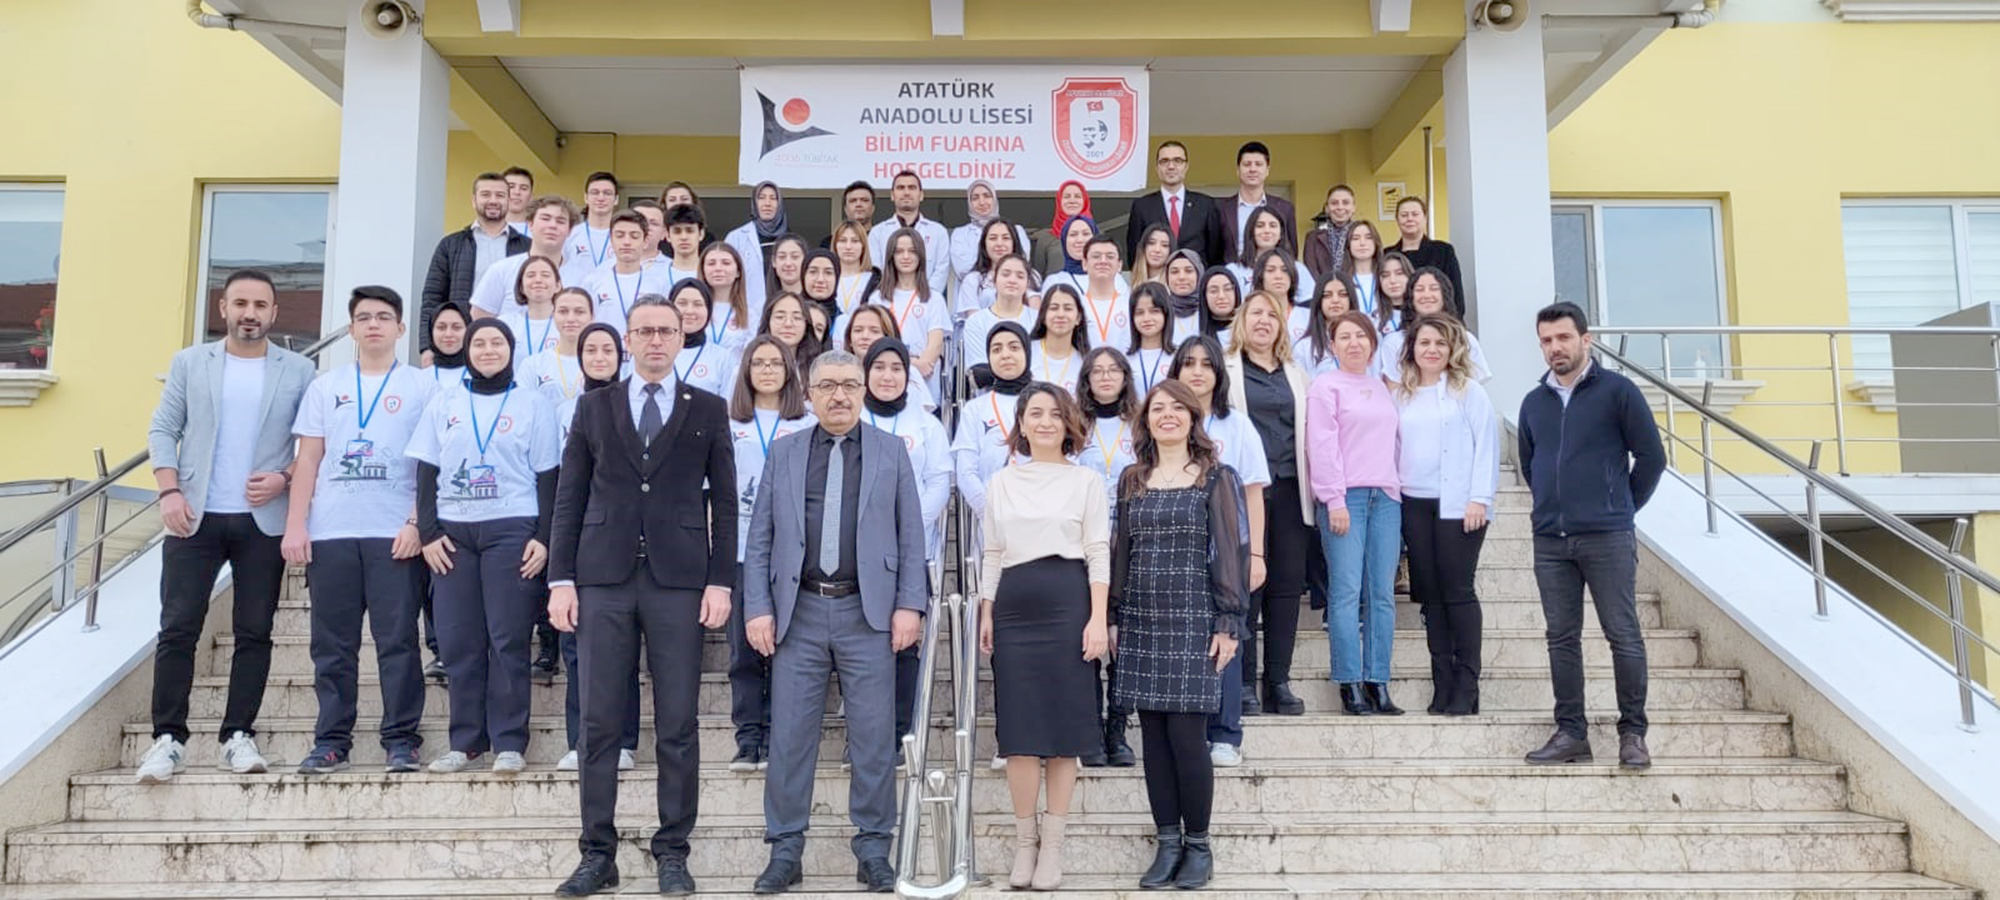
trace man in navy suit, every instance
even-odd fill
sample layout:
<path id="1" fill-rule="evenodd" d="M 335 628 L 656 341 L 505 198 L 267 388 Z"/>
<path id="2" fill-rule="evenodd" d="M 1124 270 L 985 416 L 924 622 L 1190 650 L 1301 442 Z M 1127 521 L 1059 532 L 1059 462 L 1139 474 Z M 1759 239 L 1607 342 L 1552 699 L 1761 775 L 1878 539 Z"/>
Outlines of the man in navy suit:
<path id="1" fill-rule="evenodd" d="M 1156 152 L 1156 166 L 1160 187 L 1158 191 L 1136 198 L 1132 203 L 1126 235 L 1126 260 L 1138 258 L 1140 241 L 1147 229 L 1154 224 L 1165 224 L 1169 229 L 1174 249 L 1193 249 L 1207 265 L 1221 265 L 1229 261 L 1223 257 L 1225 232 L 1215 199 L 1184 186 L 1190 159 L 1186 147 L 1178 141 L 1169 140 L 1162 143 Z"/>

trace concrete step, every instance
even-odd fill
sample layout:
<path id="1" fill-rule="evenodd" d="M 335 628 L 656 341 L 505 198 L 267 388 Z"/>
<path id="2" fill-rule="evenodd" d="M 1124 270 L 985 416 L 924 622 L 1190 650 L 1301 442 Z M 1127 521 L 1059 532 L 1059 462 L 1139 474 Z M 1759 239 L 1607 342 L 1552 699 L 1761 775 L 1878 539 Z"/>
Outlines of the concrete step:
<path id="1" fill-rule="evenodd" d="M 1651 709 L 1741 709 L 1745 702 L 1740 670 L 1661 667 L 1649 672 L 1648 704 Z M 1490 711 L 1551 709 L 1554 700 L 1546 667 L 1490 668 L 1482 672 L 1482 708 Z M 270 678 L 260 714 L 265 717 L 314 717 L 319 712 L 311 675 L 281 675 Z M 1338 712 L 1338 693 L 1326 669 L 1293 667 L 1293 691 L 1306 702 L 1308 711 Z M 191 716 L 220 719 L 226 703 L 227 676 L 199 676 L 191 694 Z M 1422 707 L 1428 703 L 1433 688 L 1428 669 L 1395 668 L 1390 693 L 1401 704 Z M 730 688 L 723 673 L 703 674 L 698 710 L 705 714 L 727 714 L 730 710 Z M 533 715 L 563 715 L 568 675 L 564 673 L 550 686 L 536 685 L 532 691 Z M 1611 668 L 1593 668 L 1586 671 L 1586 702 L 1596 708 L 1616 708 Z M 360 678 L 357 702 L 361 725 L 371 725 L 382 709 L 379 679 L 371 672 Z M 433 682 L 426 687 L 426 709 L 437 716 L 449 709 L 446 687 Z M 980 711 L 993 710 L 990 669 L 981 668 Z M 933 708 L 942 711 L 949 701 L 950 681 L 941 677 L 933 687 Z M 651 676 L 641 674 L 641 708 L 650 708 Z M 839 687 L 837 678 L 829 685 L 828 710 L 838 709 Z"/>
<path id="2" fill-rule="evenodd" d="M 1545 742 L 1553 730 L 1549 712 L 1485 712 L 1481 715 L 1459 718 L 1433 717 L 1419 713 L 1397 717 L 1350 717 L 1320 714 L 1295 717 L 1263 716 L 1245 718 L 1245 754 L 1249 759 L 1472 758 L 1511 762 Z M 1788 757 L 1795 753 L 1787 715 L 1749 711 L 1657 710 L 1649 713 L 1648 744 L 1654 754 L 1664 758 Z M 311 750 L 314 722 L 306 718 L 260 719 L 258 740 L 267 757 L 278 763 L 295 763 Z M 537 717 L 530 720 L 529 762 L 553 764 L 567 750 L 561 717 Z M 698 727 L 701 758 L 719 763 L 735 753 L 734 729 L 726 716 L 703 716 Z M 215 765 L 219 750 L 217 719 L 193 719 L 187 761 L 191 770 Z M 134 767 L 153 739 L 150 724 L 124 725 L 120 766 Z M 1614 757 L 1616 713 L 1592 712 L 1590 739 L 1606 760 Z M 425 759 L 446 751 L 446 716 L 433 714 L 422 725 Z M 821 747 L 821 758 L 837 759 L 845 750 L 845 724 L 837 718 L 828 717 Z M 381 748 L 364 736 L 353 752 L 356 765 L 380 765 L 384 758 Z M 991 717 L 979 718 L 976 736 L 978 753 L 993 753 Z M 651 716 L 643 714 L 638 757 L 643 762 L 652 760 Z M 939 726 L 932 741 L 934 755 L 945 753 L 946 730 Z"/>
<path id="3" fill-rule="evenodd" d="M 1975 900 L 1977 892 L 1909 873 L 1789 873 L 1785 872 L 1667 873 L 1550 872 L 1488 873 L 1239 874 L 1223 871 L 1207 889 L 1174 894 L 1187 900 L 1531 900 Z M 335 896 L 357 900 L 545 900 L 559 879 L 446 878 L 276 882 L 254 881 L 202 884 L 59 884 L 0 886 L 0 900 L 241 900 L 320 900 Z M 1063 881 L 1063 897 L 1081 900 L 1139 900 L 1160 895 L 1136 890 L 1136 874 L 1070 876 Z M 863 900 L 856 883 L 844 875 L 809 877 L 785 896 L 798 900 Z M 698 879 L 698 896 L 708 900 L 754 900 L 744 880 L 704 877 Z M 624 869 L 622 894 L 651 894 L 653 874 L 650 868 Z M 1001 884 L 968 890 L 964 900 L 1005 900 L 1022 896 Z"/>
<path id="4" fill-rule="evenodd" d="M 1619 770 L 1612 760 L 1577 767 L 1540 767 L 1485 760 L 1263 760 L 1217 771 L 1215 812 L 1279 815 L 1322 812 L 1371 812 L 1726 811 L 1839 810 L 1847 803 L 1843 768 L 1837 765 L 1785 758 L 1718 760 L 1659 760 L 1643 774 Z M 68 796 L 72 821 L 153 820 L 346 820 L 423 818 L 445 809 L 460 817 L 563 816 L 577 812 L 577 774 L 539 766 L 510 781 L 485 774 L 386 774 L 369 766 L 330 776 L 275 774 L 245 776 L 191 769 L 165 785 L 135 785 L 130 769 L 74 777 Z M 1072 806 L 1075 813 L 1147 813 L 1149 808 L 1140 767 L 1083 769 Z M 700 779 L 703 810 L 740 812 L 760 810 L 766 782 L 763 773 L 734 773 L 718 763 L 704 766 Z M 829 761 L 817 770 L 815 807 L 830 816 L 847 814 L 847 777 Z M 1005 809 L 1008 804 L 1004 774 L 978 764 L 975 768 L 975 809 Z M 645 809 L 653 800 L 655 770 L 645 766 L 621 778 L 620 808 Z"/>
<path id="5" fill-rule="evenodd" d="M 1534 872 L 1553 866 L 1611 872 L 1892 872 L 1908 870 L 1907 830 L 1904 824 L 1849 812 L 1601 812 L 1563 813 L 1296 813 L 1277 818 L 1251 814 L 1217 814 L 1212 829 L 1219 869 L 1232 873 L 1343 874 L 1374 872 L 1388 861 L 1401 873 Z M 460 874 L 491 878 L 559 879 L 575 865 L 578 824 L 572 816 L 495 818 L 237 821 L 137 820 L 63 823 L 12 835 L 5 870 L 9 882 L 68 883 L 432 878 Z M 1151 857 L 1153 826 L 1147 814 L 1073 814 L 1067 828 L 1065 869 L 1078 875 L 1123 875 L 1141 871 Z M 740 890 L 762 867 L 767 856 L 762 815 L 703 815 L 692 842 L 691 871 Z M 854 871 L 846 817 L 816 816 L 803 862 L 808 875 L 837 876 Z M 644 845 L 655 828 L 649 806 L 627 807 L 618 855 L 622 869 L 644 871 Z M 1014 840 L 1011 816 L 996 812 L 975 817 L 978 858 L 997 865 Z"/>

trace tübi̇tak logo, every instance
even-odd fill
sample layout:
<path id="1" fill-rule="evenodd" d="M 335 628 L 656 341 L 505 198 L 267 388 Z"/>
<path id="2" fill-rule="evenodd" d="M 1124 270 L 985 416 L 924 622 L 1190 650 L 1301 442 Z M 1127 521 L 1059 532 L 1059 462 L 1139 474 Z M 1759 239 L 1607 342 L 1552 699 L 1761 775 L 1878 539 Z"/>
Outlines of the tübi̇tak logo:
<path id="1" fill-rule="evenodd" d="M 811 116 L 811 106 L 802 98 L 794 97 L 786 101 L 780 111 L 775 101 L 759 90 L 757 94 L 762 109 L 763 137 L 760 158 L 783 146 L 807 138 L 833 134 L 823 129 L 809 126 L 799 129 L 808 122 Z"/>

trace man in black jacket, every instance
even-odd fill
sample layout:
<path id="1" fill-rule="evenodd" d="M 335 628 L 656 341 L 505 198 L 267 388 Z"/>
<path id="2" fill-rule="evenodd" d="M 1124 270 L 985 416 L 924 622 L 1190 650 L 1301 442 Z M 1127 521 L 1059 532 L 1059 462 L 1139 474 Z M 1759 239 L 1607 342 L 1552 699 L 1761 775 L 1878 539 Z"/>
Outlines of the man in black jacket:
<path id="1" fill-rule="evenodd" d="M 1207 195 L 1187 189 L 1185 179 L 1189 164 L 1188 150 L 1181 142 L 1169 140 L 1162 143 L 1156 151 L 1156 166 L 1160 189 L 1133 200 L 1126 234 L 1125 259 L 1138 259 L 1139 243 L 1149 226 L 1164 223 L 1169 229 L 1174 249 L 1193 249 L 1207 265 L 1224 265 L 1224 230 L 1215 200 Z"/>
<path id="2" fill-rule="evenodd" d="M 707 503 L 702 485 L 735 485 L 733 449 L 723 400 L 677 381 L 672 362 L 684 344 L 679 315 L 664 296 L 647 293 L 630 308 L 626 336 L 634 370 L 631 378 L 580 396 L 560 469 L 551 540 L 549 614 L 556 628 L 577 634 L 581 706 L 580 751 L 581 863 L 556 895 L 582 897 L 619 884 L 615 814 L 620 743 L 631 676 L 643 637 L 653 691 L 659 827 L 651 841 L 661 895 L 684 896 L 696 890 L 686 864 L 700 787 L 697 705 L 704 628 L 720 628 L 729 618 L 736 570 L 736 503 Z"/>
<path id="3" fill-rule="evenodd" d="M 529 236 L 509 226 L 510 186 L 499 173 L 487 172 L 476 176 L 473 197 L 476 219 L 471 225 L 443 237 L 436 246 L 421 293 L 420 323 L 417 331 L 421 351 L 429 353 L 430 322 L 436 310 L 447 300 L 457 304 L 461 309 L 469 308 L 469 299 L 478 278 L 487 268 L 504 257 L 527 252 L 530 246 Z"/>
<path id="4" fill-rule="evenodd" d="M 1210 265 L 1219 265 L 1237 261 L 1250 215 L 1257 207 L 1268 207 L 1278 215 L 1284 231 L 1283 246 L 1298 247 L 1295 208 L 1289 200 L 1266 193 L 1266 184 L 1272 161 L 1269 149 L 1263 142 L 1253 140 L 1242 145 L 1237 152 L 1238 192 L 1217 201 L 1218 213 L 1223 231 L 1222 259 L 1208 259 Z"/>
<path id="5" fill-rule="evenodd" d="M 1521 402 L 1518 437 L 1520 470 L 1531 489 L 1535 573 L 1546 621 L 1557 730 L 1544 746 L 1526 755 L 1528 764 L 1590 763 L 1581 653 L 1584 590 L 1588 587 L 1613 658 L 1621 766 L 1643 769 L 1651 764 L 1645 743 L 1647 676 L 1646 654 L 1635 597 L 1636 551 L 1634 515 L 1654 493 L 1667 462 L 1651 409 L 1639 389 L 1627 378 L 1594 362 L 1585 312 L 1572 303 L 1555 303 L 1537 313 L 1537 333 L 1550 372 Z"/>

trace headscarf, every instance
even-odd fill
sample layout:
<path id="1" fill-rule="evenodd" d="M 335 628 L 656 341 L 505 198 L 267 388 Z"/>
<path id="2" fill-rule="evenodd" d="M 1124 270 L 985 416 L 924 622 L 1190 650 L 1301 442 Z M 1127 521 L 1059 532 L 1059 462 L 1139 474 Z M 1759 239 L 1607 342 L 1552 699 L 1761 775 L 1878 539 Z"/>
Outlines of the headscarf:
<path id="1" fill-rule="evenodd" d="M 841 266 L 837 255 L 827 248 L 818 248 L 809 250 L 801 267 L 801 295 L 809 301 L 817 304 L 827 313 L 829 323 L 838 318 L 840 311 L 838 307 L 841 273 Z M 819 258 L 825 258 L 831 264 L 834 274 L 833 291 L 828 297 L 822 298 L 810 297 L 804 286 L 804 273 L 812 261 Z"/>
<path id="2" fill-rule="evenodd" d="M 874 343 L 864 357 L 862 367 L 865 379 L 870 379 L 874 361 L 888 352 L 901 358 L 906 374 L 904 389 L 894 400 L 886 401 L 878 399 L 871 390 L 864 390 L 864 406 L 878 416 L 893 416 L 898 414 L 907 406 L 910 368 L 910 356 L 907 347 L 897 338 L 885 335 Z"/>
<path id="3" fill-rule="evenodd" d="M 1085 217 L 1093 217 L 1090 196 L 1088 190 L 1080 181 L 1069 180 L 1061 183 L 1055 194 L 1055 206 L 1051 226 L 1051 231 L 1060 236 L 1066 223 L 1066 219 L 1061 209 L 1061 196 L 1065 188 L 1072 185 L 1077 186 L 1083 197 L 1083 204 L 1077 215 Z"/>
<path id="4" fill-rule="evenodd" d="M 1091 236 L 1094 237 L 1099 234 L 1099 230 L 1093 218 L 1086 213 L 1080 214 L 1064 224 L 1056 233 L 1059 247 L 1063 260 L 1063 271 L 1079 277 L 1085 276 L 1082 260 L 1070 256 L 1067 247 L 1067 235 L 1070 224 L 1076 221 L 1082 221 L 1090 228 Z"/>
<path id="5" fill-rule="evenodd" d="M 1201 277 L 1198 283 L 1197 296 L 1201 302 L 1199 308 L 1201 315 L 1202 335 L 1216 335 L 1221 328 L 1230 327 L 1241 309 L 1242 303 L 1242 292 L 1234 274 L 1225 267 L 1219 265 L 1208 268 Z M 1231 291 L 1237 299 L 1230 314 L 1225 318 L 1217 318 L 1206 302 L 1207 286 L 1217 277 L 1226 279 Z"/>
<path id="6" fill-rule="evenodd" d="M 602 332 L 610 337 L 617 355 L 617 364 L 610 379 L 600 380 L 593 378 L 586 372 L 583 376 L 583 391 L 587 392 L 616 383 L 618 379 L 617 372 L 622 369 L 625 359 L 625 352 L 618 330 L 609 324 L 601 322 L 593 322 L 585 327 L 578 335 L 576 346 L 581 370 L 581 354 L 587 338 L 593 333 Z"/>
<path id="7" fill-rule="evenodd" d="M 990 182 L 982 179 L 973 181 L 967 188 L 967 198 L 968 222 L 982 233 L 985 226 L 994 219 L 999 217 L 999 199 L 997 191 Z M 972 195 L 974 190 L 982 185 L 994 194 L 993 212 L 983 217 L 978 215 L 973 209 Z"/>
<path id="8" fill-rule="evenodd" d="M 500 394 L 511 388 L 514 382 L 513 357 L 516 347 L 516 340 L 510 328 L 499 319 L 487 318 L 474 322 L 465 335 L 468 349 L 477 334 L 484 329 L 496 329 L 503 335 L 509 346 L 509 361 L 499 372 L 484 376 L 468 364 L 466 372 L 466 385 L 471 392 L 479 394 Z"/>
<path id="9" fill-rule="evenodd" d="M 676 300 L 684 288 L 691 286 L 698 291 L 709 313 L 708 322 L 691 333 L 683 331 L 683 349 L 692 349 L 704 346 L 708 336 L 708 326 L 713 320 L 714 296 L 710 285 L 698 278 L 690 277 L 682 279 L 674 285 L 666 295 L 672 304 Z"/>
<path id="10" fill-rule="evenodd" d="M 430 337 L 433 366 L 441 368 L 464 368 L 466 364 L 466 341 L 462 340 L 459 351 L 448 354 L 436 348 L 435 329 L 438 318 L 447 312 L 455 313 L 468 327 L 466 336 L 469 338 L 471 320 L 458 303 L 451 301 L 444 301 L 433 314 L 431 322 L 432 333 Z"/>
<path id="11" fill-rule="evenodd" d="M 1199 254 L 1190 248 L 1181 248 L 1168 258 L 1168 267 L 1177 258 L 1186 258 L 1191 264 L 1197 274 L 1197 283 L 1193 293 L 1187 296 L 1173 295 L 1170 288 L 1167 292 L 1171 300 L 1171 314 L 1176 317 L 1184 317 L 1198 314 L 1205 298 L 1205 285 L 1202 276 L 1205 267 Z M 1166 283 L 1162 269 L 1162 284 Z"/>
<path id="12" fill-rule="evenodd" d="M 1001 378 L 995 370 L 991 389 L 996 393 L 1007 396 L 1016 396 L 1031 382 L 1033 347 L 1027 333 L 1017 322 L 1003 321 L 996 325 L 988 334 L 986 339 L 990 366 L 991 353 L 994 338 L 1003 333 L 1013 334 L 1021 343 L 1024 354 L 1024 364 L 1021 374 L 1013 379 Z"/>
<path id="13" fill-rule="evenodd" d="M 751 220 L 755 227 L 760 243 L 770 243 L 789 231 L 782 190 L 772 181 L 762 181 L 755 186 L 751 194 Z M 755 197 L 767 186 L 772 189 L 777 200 L 777 210 L 773 218 L 766 220 L 757 217 Z"/>

